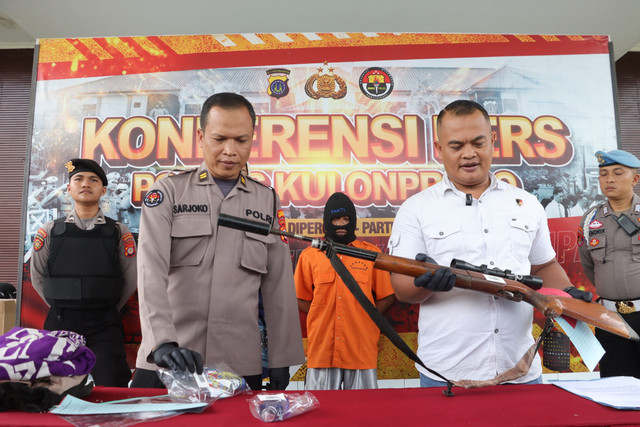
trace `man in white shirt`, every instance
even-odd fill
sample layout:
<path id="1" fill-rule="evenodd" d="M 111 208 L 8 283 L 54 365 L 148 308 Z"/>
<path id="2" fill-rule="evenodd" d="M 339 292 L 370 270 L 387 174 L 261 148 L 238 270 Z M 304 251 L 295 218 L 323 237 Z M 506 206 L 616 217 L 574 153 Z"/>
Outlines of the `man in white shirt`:
<path id="1" fill-rule="evenodd" d="M 555 187 L 553 194 L 553 199 L 549 202 L 545 208 L 545 211 L 548 218 L 559 218 L 567 216 L 567 209 L 562 202 L 564 198 L 564 190 L 559 187 Z"/>
<path id="2" fill-rule="evenodd" d="M 583 292 L 572 287 L 566 274 L 557 261 L 550 241 L 547 219 L 543 208 L 535 197 L 525 191 L 497 179 L 490 171 L 495 138 L 491 131 L 489 116 L 482 106 L 472 101 L 458 100 L 448 105 L 440 114 L 437 123 L 439 140 L 434 143 L 446 171 L 442 181 L 405 201 L 396 215 L 389 244 L 391 254 L 411 258 L 424 253 L 441 265 L 449 265 L 452 259 L 457 258 L 477 265 L 485 264 L 491 268 L 509 269 L 516 274 L 533 274 L 542 278 L 545 286 L 571 291 L 572 296 L 587 299 Z M 442 267 L 433 274 L 428 273 L 416 278 L 392 273 L 392 285 L 400 302 L 420 303 L 418 346 L 418 355 L 426 365 L 452 380 L 488 380 L 513 367 L 533 343 L 532 331 L 533 309 L 529 304 L 516 302 L 469 290 L 453 288 L 455 277 L 448 268 Z M 537 356 L 528 374 L 514 382 L 520 383 L 541 383 L 541 364 Z M 434 375 L 418 366 L 422 387 L 445 386 Z"/>

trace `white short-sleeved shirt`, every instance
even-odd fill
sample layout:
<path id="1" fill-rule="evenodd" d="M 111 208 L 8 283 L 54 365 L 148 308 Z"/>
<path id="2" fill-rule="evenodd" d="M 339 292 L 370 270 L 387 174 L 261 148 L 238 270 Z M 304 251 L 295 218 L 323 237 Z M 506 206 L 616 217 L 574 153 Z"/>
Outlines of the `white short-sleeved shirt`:
<path id="1" fill-rule="evenodd" d="M 396 214 L 389 243 L 390 254 L 414 259 L 417 253 L 427 253 L 439 264 L 448 266 L 454 257 L 478 265 L 485 264 L 491 268 L 509 269 L 516 274 L 530 274 L 531 265 L 545 264 L 556 256 L 552 247 L 544 208 L 532 194 L 497 179 L 490 173 L 490 186 L 470 207 L 466 205 L 465 194 L 456 189 L 445 174 L 442 181 L 406 200 Z M 532 331 L 533 307 L 525 302 L 516 302 L 475 291 L 455 288 L 449 292 L 435 293 L 420 306 L 419 316 L 418 355 L 426 365 L 453 380 L 488 380 L 513 367 L 533 343 Z M 537 354 L 529 373 L 515 382 L 527 382 L 536 378 L 542 373 L 540 360 Z M 419 371 L 433 379 L 440 380 L 417 365 Z"/>

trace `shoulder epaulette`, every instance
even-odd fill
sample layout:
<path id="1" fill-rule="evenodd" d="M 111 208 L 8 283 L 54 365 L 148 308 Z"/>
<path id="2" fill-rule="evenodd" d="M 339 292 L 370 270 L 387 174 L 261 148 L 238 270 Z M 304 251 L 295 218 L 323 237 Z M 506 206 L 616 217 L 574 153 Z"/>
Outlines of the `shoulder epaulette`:
<path id="1" fill-rule="evenodd" d="M 173 177 L 175 176 L 179 176 L 195 172 L 200 168 L 197 167 L 195 168 L 180 168 L 172 169 L 166 177 L 167 178 Z"/>
<path id="2" fill-rule="evenodd" d="M 249 180 L 266 188 L 273 192 L 274 188 L 249 176 L 243 175 L 241 175 L 241 178 L 244 177 Z"/>
<path id="3" fill-rule="evenodd" d="M 272 187 L 256 180 L 256 179 L 249 177 L 251 176 L 240 175 L 240 179 L 246 178 L 247 179 L 269 190 L 273 195 L 273 221 L 275 222 L 277 218 L 278 214 L 278 196 L 276 192 L 275 188 Z"/>

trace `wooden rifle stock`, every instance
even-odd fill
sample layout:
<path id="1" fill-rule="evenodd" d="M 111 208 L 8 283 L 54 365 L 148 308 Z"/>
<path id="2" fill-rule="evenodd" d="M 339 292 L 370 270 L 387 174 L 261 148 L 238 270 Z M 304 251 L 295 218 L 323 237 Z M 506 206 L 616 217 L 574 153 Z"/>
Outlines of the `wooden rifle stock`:
<path id="1" fill-rule="evenodd" d="M 591 324 L 601 329 L 628 339 L 639 341 L 638 335 L 618 313 L 608 310 L 600 304 L 588 302 L 568 297 L 544 295 L 517 281 L 456 268 L 450 268 L 456 276 L 455 287 L 478 291 L 515 301 L 524 301 L 530 304 L 540 311 L 544 316 L 553 318 L 562 315 Z M 441 266 L 438 265 L 379 253 L 374 262 L 375 268 L 412 277 L 417 277 L 428 271 L 433 272 Z"/>
<path id="2" fill-rule="evenodd" d="M 455 286 L 461 288 L 487 293 L 514 301 L 524 301 L 532 305 L 547 317 L 556 317 L 562 315 L 586 322 L 606 331 L 634 341 L 640 340 L 637 334 L 618 313 L 608 310 L 599 304 L 567 297 L 544 295 L 517 281 L 472 271 L 456 268 L 450 268 L 456 276 Z M 333 252 L 374 262 L 374 267 L 383 270 L 416 278 L 426 272 L 433 272 L 442 266 L 438 265 L 390 255 L 292 233 L 269 227 L 267 223 L 248 220 L 220 213 L 218 221 L 218 225 L 263 235 L 274 234 L 310 242 L 312 246 L 328 253 Z"/>

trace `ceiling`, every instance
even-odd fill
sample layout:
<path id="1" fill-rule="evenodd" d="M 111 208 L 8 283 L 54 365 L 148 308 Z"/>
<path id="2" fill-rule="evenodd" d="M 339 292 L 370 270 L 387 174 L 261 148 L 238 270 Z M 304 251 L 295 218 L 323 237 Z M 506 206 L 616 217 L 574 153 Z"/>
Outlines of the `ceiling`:
<path id="1" fill-rule="evenodd" d="M 219 0 L 176 0 L 171 2 L 158 0 L 111 0 L 100 2 L 81 0 L 0 0 L 0 48 L 32 48 L 39 38 L 60 38 L 197 34 L 324 32 L 404 32 L 609 35 L 614 45 L 614 55 L 616 60 L 631 50 L 640 50 L 640 0 L 617 0 L 613 2 L 598 0 L 534 0 L 526 2 L 521 0 L 392 0 L 290 0 L 286 1 L 242 0 L 223 2 Z"/>

